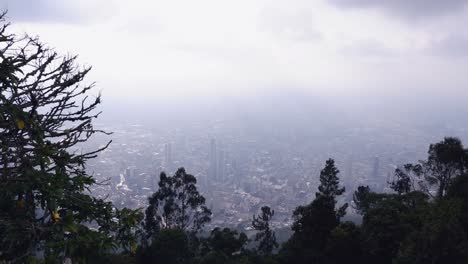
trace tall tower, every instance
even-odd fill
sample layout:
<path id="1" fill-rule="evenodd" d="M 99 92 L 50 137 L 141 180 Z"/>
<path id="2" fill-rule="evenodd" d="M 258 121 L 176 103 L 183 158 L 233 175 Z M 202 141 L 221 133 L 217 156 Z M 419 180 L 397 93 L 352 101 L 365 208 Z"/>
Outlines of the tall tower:
<path id="1" fill-rule="evenodd" d="M 345 178 L 347 181 L 351 181 L 353 176 L 353 162 L 352 157 L 348 157 L 347 162 L 346 160 L 345 173 Z"/>
<path id="2" fill-rule="evenodd" d="M 172 170 L 172 147 L 171 143 L 166 143 L 165 146 L 165 154 L 164 165 L 166 169 L 166 171 L 168 170 Z M 170 173 L 170 171 L 167 172 Z"/>
<path id="3" fill-rule="evenodd" d="M 380 162 L 379 157 L 377 156 L 375 156 L 373 160 L 373 164 L 372 175 L 371 175 L 373 179 L 377 179 L 379 178 Z"/>
<path id="4" fill-rule="evenodd" d="M 161 166 L 159 166 L 155 171 L 156 174 L 151 176 L 151 184 L 152 189 L 154 192 L 158 189 L 158 185 L 160 177 L 160 175 L 163 171 L 163 167 Z"/>
<path id="5" fill-rule="evenodd" d="M 215 139 L 212 138 L 210 144 L 209 166 L 209 170 L 208 175 L 209 180 L 216 180 L 218 173 L 217 168 L 218 170 L 217 153 L 216 143 Z"/>
<path id="6" fill-rule="evenodd" d="M 222 181 L 221 182 L 225 180 L 225 152 L 224 150 L 220 150 L 219 153 L 217 167 L 218 165 L 217 171 L 218 175 L 217 176 L 218 181 Z"/>

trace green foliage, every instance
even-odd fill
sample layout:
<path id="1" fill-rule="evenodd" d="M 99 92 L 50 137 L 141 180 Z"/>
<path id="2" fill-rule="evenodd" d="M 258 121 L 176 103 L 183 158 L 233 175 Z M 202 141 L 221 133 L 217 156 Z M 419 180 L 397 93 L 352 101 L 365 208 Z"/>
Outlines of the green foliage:
<path id="1" fill-rule="evenodd" d="M 399 248 L 400 244 L 405 238 L 408 233 L 421 225 L 420 214 L 423 214 L 427 204 L 427 199 L 425 195 L 421 193 L 414 194 L 413 193 L 402 196 L 393 194 L 382 195 L 372 203 L 370 207 L 363 216 L 363 221 L 361 229 L 363 234 L 363 251 L 366 253 L 365 258 L 368 263 L 391 263 Z"/>
<path id="2" fill-rule="evenodd" d="M 144 226 L 148 237 L 152 237 L 157 234 L 160 229 L 179 229 L 197 233 L 207 222 L 211 221 L 211 211 L 205 205 L 205 199 L 198 191 L 196 187 L 196 178 L 192 175 L 186 173 L 184 168 L 179 168 L 173 177 L 167 176 L 163 171 L 160 176 L 159 189 L 149 199 L 149 205 L 146 211 Z"/>
<path id="3" fill-rule="evenodd" d="M 211 231 L 210 235 L 204 242 L 204 248 L 202 251 L 202 253 L 210 252 L 208 254 L 215 252 L 217 256 L 223 255 L 227 257 L 231 257 L 235 254 L 241 253 L 244 249 L 245 245 L 248 241 L 247 237 L 244 233 L 240 233 L 234 230 L 227 228 L 222 229 L 217 227 Z"/>
<path id="4" fill-rule="evenodd" d="M 397 169 L 395 173 L 396 178 L 391 184 L 392 188 L 399 193 L 417 190 L 420 190 L 430 194 L 435 191 L 437 199 L 445 196 L 453 180 L 457 177 L 464 174 L 468 171 L 468 152 L 458 138 L 448 137 L 442 141 L 435 144 L 431 144 L 428 151 L 428 156 L 427 160 L 420 161 L 419 164 L 406 164 L 403 169 Z"/>
<path id="5" fill-rule="evenodd" d="M 293 213 L 294 222 L 292 226 L 294 233 L 291 239 L 285 245 L 280 252 L 281 256 L 282 262 L 307 263 L 313 263 L 323 261 L 325 247 L 331 231 L 338 225 L 341 218 L 346 213 L 347 203 L 335 210 L 336 201 L 336 197 L 344 193 L 345 189 L 339 187 L 339 180 L 338 176 L 339 170 L 335 167 L 334 160 L 329 159 L 320 174 L 320 183 L 316 197 L 309 205 L 297 207 Z"/>
<path id="6" fill-rule="evenodd" d="M 267 206 L 263 206 L 261 209 L 261 214 L 257 216 L 253 215 L 252 225 L 254 229 L 258 231 L 255 236 L 255 241 L 259 243 L 257 248 L 258 252 L 263 253 L 261 254 L 267 255 L 271 254 L 274 249 L 278 248 L 278 244 L 276 240 L 276 236 L 274 232 L 270 227 L 270 222 L 274 214 L 274 210 L 272 210 Z"/>
<path id="7" fill-rule="evenodd" d="M 191 261 L 194 257 L 189 241 L 190 239 L 188 234 L 184 230 L 178 229 L 161 229 L 153 239 L 151 244 L 148 248 L 140 247 L 137 253 L 137 258 L 139 263 L 159 263 L 176 264 L 193 263 Z"/>
<path id="8" fill-rule="evenodd" d="M 211 251 L 202 257 L 199 263 L 202 264 L 225 264 L 229 262 L 230 262 L 230 258 L 225 254 L 221 252 L 217 251 Z"/>
<path id="9" fill-rule="evenodd" d="M 293 213 L 292 237 L 283 245 L 278 254 L 273 253 L 278 246 L 275 234 L 269 225 L 275 212 L 265 205 L 258 216 L 253 216 L 252 225 L 257 231 L 255 238 L 259 248 L 247 250 L 248 239 L 245 234 L 228 228 L 214 228 L 208 237 L 196 236 L 211 219 L 211 212 L 205 205 L 205 199 L 196 189 L 196 178 L 181 168 L 172 176 L 161 173 L 158 191 L 148 198 L 149 204 L 144 216 L 139 210 L 117 209 L 111 203 L 94 197 L 87 192 L 96 181 L 86 170 L 86 162 L 108 146 L 84 154 L 74 151 L 96 133 L 106 133 L 93 129 L 92 121 L 100 115 L 95 111 L 100 103 L 100 95 L 91 101 L 87 95 L 94 85 L 82 85 L 91 68 L 80 68 L 76 63 L 76 57 L 63 57 L 34 38 L 26 37 L 20 38 L 7 32 L 8 25 L 3 22 L 4 13 L 0 17 L 3 24 L 0 29 L 0 260 L 15 263 L 63 263 L 66 258 L 76 263 L 164 263 L 173 264 L 308 263 L 417 263 L 468 263 L 468 152 L 458 138 L 446 138 L 441 142 L 430 145 L 427 160 L 414 164 L 407 164 L 395 171 L 395 179 L 389 184 L 395 193 L 375 193 L 367 186 L 359 186 L 353 197 L 355 208 L 363 217 L 361 225 L 341 221 L 346 212 L 347 204 L 337 208 L 337 198 L 346 191 L 339 185 L 338 171 L 333 160 L 329 158 L 320 174 L 320 184 L 314 200 L 306 205 L 297 207 Z M 138 226 L 142 221 L 145 233 Z"/>
<path id="10" fill-rule="evenodd" d="M 35 38 L 27 37 L 19 37 L 7 33 L 8 24 L 4 24 L 4 13 L 0 17 L 3 24 L 0 28 L 0 233 L 0 259 L 15 262 L 23 262 L 33 257 L 36 252 L 44 253 L 45 260 L 51 263 L 61 263 L 65 257 L 72 258 L 74 262 L 83 262 L 119 246 L 114 236 L 118 228 L 118 217 L 111 203 L 95 198 L 88 194 L 89 187 L 97 182 L 86 171 L 86 162 L 108 146 L 86 153 L 75 151 L 94 134 L 104 132 L 93 128 L 92 121 L 100 115 L 96 110 L 100 102 L 100 95 L 91 100 L 87 94 L 94 86 L 82 84 L 91 68 L 81 68 L 76 63 L 76 57 L 61 56 Z"/>
<path id="11" fill-rule="evenodd" d="M 335 264 L 351 262 L 356 263 L 360 263 L 362 258 L 361 235 L 361 231 L 359 227 L 355 224 L 351 222 L 344 222 L 339 225 L 332 230 L 328 239 L 325 249 L 324 258 L 326 263 Z"/>
<path id="12" fill-rule="evenodd" d="M 116 239 L 121 246 L 126 252 L 135 253 L 137 248 L 138 238 L 142 236 L 142 230 L 136 225 L 143 220 L 144 215 L 139 211 L 124 208 L 121 210 L 116 210 L 116 216 L 118 220 L 116 234 Z"/>
<path id="13" fill-rule="evenodd" d="M 319 192 L 316 193 L 316 197 L 318 198 L 322 197 L 335 200 L 337 196 L 342 195 L 345 191 L 344 187 L 339 188 L 339 180 L 338 175 L 339 171 L 336 167 L 333 159 L 328 159 L 324 168 L 320 173 L 320 184 L 318 188 Z"/>
<path id="14" fill-rule="evenodd" d="M 468 259 L 468 241 L 466 235 L 466 231 L 461 224 L 459 220 L 462 206 L 460 202 L 456 200 L 445 199 L 438 201 L 424 214 L 422 224 L 419 228 L 415 228 L 406 238 L 400 248 L 395 263 L 413 263 L 417 264 L 428 263 L 440 264 L 447 263 L 466 263 Z"/>

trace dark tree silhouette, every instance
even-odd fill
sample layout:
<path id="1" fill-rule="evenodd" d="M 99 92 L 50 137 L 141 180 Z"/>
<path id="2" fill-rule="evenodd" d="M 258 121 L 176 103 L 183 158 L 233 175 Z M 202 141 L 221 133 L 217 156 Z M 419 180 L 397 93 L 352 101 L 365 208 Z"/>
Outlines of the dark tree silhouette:
<path id="1" fill-rule="evenodd" d="M 151 245 L 147 248 L 140 247 L 137 253 L 137 257 L 138 263 L 159 263 L 182 264 L 189 264 L 194 263 L 191 245 L 189 237 L 184 230 L 176 229 L 165 229 L 158 232 L 158 235 L 153 238 Z"/>
<path id="2" fill-rule="evenodd" d="M 205 244 L 206 249 L 212 252 L 221 253 L 228 257 L 233 255 L 234 253 L 239 252 L 243 250 L 245 245 L 248 241 L 247 237 L 244 233 L 240 233 L 234 230 L 227 228 L 219 228 L 217 227 L 211 231 L 210 236 L 206 239 Z"/>
<path id="3" fill-rule="evenodd" d="M 179 168 L 173 176 L 167 176 L 163 171 L 160 176 L 159 189 L 149 199 L 149 205 L 146 211 L 146 215 L 144 225 L 148 238 L 153 236 L 161 229 L 178 229 L 196 233 L 208 222 L 211 220 L 211 211 L 205 205 L 205 199 L 198 191 L 196 187 L 196 179 L 193 175 L 187 174 L 184 168 Z"/>
<path id="4" fill-rule="evenodd" d="M 257 216 L 253 215 L 252 225 L 254 229 L 258 231 L 255 236 L 255 241 L 259 242 L 257 249 L 261 254 L 268 255 L 272 253 L 272 251 L 278 247 L 278 244 L 276 240 L 276 236 L 274 232 L 270 227 L 270 222 L 274 214 L 274 210 L 272 210 L 267 206 L 263 206 L 261 209 L 261 213 Z"/>
<path id="5" fill-rule="evenodd" d="M 339 171 L 335 166 L 333 159 L 329 159 L 320 174 L 320 183 L 316 197 L 311 203 L 305 206 L 300 206 L 295 209 L 293 213 L 294 222 L 292 226 L 294 233 L 292 237 L 286 244 L 281 253 L 285 261 L 290 261 L 298 263 L 313 263 L 323 261 L 323 257 L 325 246 L 331 231 L 338 225 L 340 220 L 346 212 L 347 203 L 335 210 L 337 196 L 343 194 L 345 189 L 339 187 L 339 180 L 338 176 Z"/>
<path id="6" fill-rule="evenodd" d="M 435 197 L 440 198 L 446 195 L 446 193 L 452 181 L 458 176 L 465 174 L 468 169 L 468 150 L 464 148 L 462 143 L 458 138 L 450 137 L 446 137 L 443 141 L 430 145 L 428 152 L 428 156 L 427 160 L 423 160 L 416 164 L 407 164 L 400 168 L 396 169 L 395 174 L 395 179 L 390 184 L 392 189 L 401 194 L 406 192 L 420 190 L 431 195 L 433 189 L 436 193 Z"/>
<path id="7" fill-rule="evenodd" d="M 467 168 L 466 159 L 467 152 L 458 138 L 448 137 L 436 144 L 431 144 L 429 148 L 427 161 L 423 162 L 424 174 L 426 180 L 432 185 L 437 185 L 437 197 L 441 197 L 445 195 L 453 179 L 459 175 L 463 175 Z"/>
<path id="8" fill-rule="evenodd" d="M 318 192 L 316 194 L 316 198 L 313 203 L 308 206 L 309 208 L 304 207 L 300 206 L 295 210 L 294 215 L 297 220 L 293 226 L 295 226 L 300 230 L 302 224 L 301 223 L 302 216 L 307 213 L 308 209 L 312 209 L 314 203 L 315 201 L 315 205 L 323 205 L 323 207 L 333 208 L 333 213 L 335 216 L 336 220 L 332 222 L 337 222 L 345 215 L 348 204 L 343 205 L 335 211 L 336 200 L 337 196 L 342 195 L 345 191 L 345 187 L 339 187 L 339 180 L 338 175 L 339 171 L 336 167 L 333 159 L 328 159 L 324 168 L 320 173 L 320 184 L 318 188 Z"/>
<path id="9" fill-rule="evenodd" d="M 322 197 L 335 200 L 337 196 L 342 195 L 345 191 L 344 187 L 339 188 L 339 180 L 338 176 L 339 171 L 336 167 L 333 159 L 328 159 L 324 168 L 320 174 L 320 184 L 318 188 L 319 192 L 315 193 L 317 198 Z"/>
<path id="10" fill-rule="evenodd" d="M 88 95 L 93 86 L 84 84 L 84 79 L 91 69 L 87 67 L 83 68 L 76 65 L 76 56 L 61 56 L 38 40 L 27 36 L 19 37 L 8 33 L 8 25 L 4 21 L 5 12 L 0 17 L 2 24 L 0 28 L 0 209 L 0 259 L 23 262 L 35 252 L 43 251 L 47 261 L 60 262 L 62 258 L 85 259 L 89 255 L 96 255 L 115 246 L 116 241 L 113 237 L 118 227 L 113 220 L 116 216 L 111 203 L 90 196 L 86 191 L 97 181 L 86 172 L 86 162 L 108 146 L 88 152 L 80 152 L 80 143 L 85 142 L 96 133 L 106 133 L 94 128 L 92 122 L 100 113 L 95 111 L 101 101 L 100 96 L 92 97 Z M 90 229 L 90 222 L 95 227 Z"/>

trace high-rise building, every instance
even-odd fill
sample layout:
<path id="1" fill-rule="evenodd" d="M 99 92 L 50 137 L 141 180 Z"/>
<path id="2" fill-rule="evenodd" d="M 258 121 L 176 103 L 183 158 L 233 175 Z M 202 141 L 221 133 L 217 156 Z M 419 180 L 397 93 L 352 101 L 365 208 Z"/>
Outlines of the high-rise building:
<path id="1" fill-rule="evenodd" d="M 237 161 L 234 157 L 231 161 L 230 172 L 235 182 L 239 183 L 240 181 L 238 163 L 237 165 Z"/>
<path id="2" fill-rule="evenodd" d="M 345 180 L 347 182 L 351 182 L 353 177 L 353 162 L 352 157 L 349 157 L 346 162 L 345 171 L 344 176 L 345 176 L 343 180 Z"/>
<path id="3" fill-rule="evenodd" d="M 380 160 L 378 156 L 375 156 L 373 160 L 373 164 L 372 173 L 371 175 L 373 179 L 378 179 L 380 174 Z"/>
<path id="4" fill-rule="evenodd" d="M 225 165 L 225 151 L 223 150 L 221 150 L 217 153 L 219 153 L 218 157 L 217 170 L 217 177 L 218 181 L 222 182 L 225 181 L 225 170 L 226 172 Z"/>
<path id="5" fill-rule="evenodd" d="M 153 191 L 156 191 L 158 189 L 158 185 L 160 177 L 160 175 L 163 171 L 163 167 L 161 166 L 159 166 L 155 171 L 155 176 L 154 174 L 151 178 L 151 182 Z"/>
<path id="6" fill-rule="evenodd" d="M 172 159 L 172 147 L 171 143 L 166 143 L 165 146 L 165 153 L 164 166 L 166 170 L 169 170 L 168 173 L 170 173 L 170 170 L 174 169 L 172 167 L 173 164 Z"/>
<path id="7" fill-rule="evenodd" d="M 209 166 L 208 177 L 210 181 L 216 180 L 218 174 L 217 169 L 218 169 L 217 154 L 216 142 L 215 139 L 211 139 L 210 146 L 209 162 Z"/>

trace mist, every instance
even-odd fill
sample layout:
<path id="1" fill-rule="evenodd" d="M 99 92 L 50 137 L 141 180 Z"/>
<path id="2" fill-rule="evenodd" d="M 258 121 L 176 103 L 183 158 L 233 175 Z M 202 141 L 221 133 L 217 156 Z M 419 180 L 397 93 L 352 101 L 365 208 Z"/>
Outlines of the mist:
<path id="1" fill-rule="evenodd" d="M 68 204 L 65 194 L 85 195 L 90 204 L 105 205 L 105 221 L 125 222 L 128 229 L 112 230 L 107 234 L 128 231 L 125 243 L 111 248 L 116 257 L 121 253 L 133 260 L 143 252 L 166 252 L 150 249 L 165 243 L 158 240 L 162 231 L 181 232 L 183 238 L 197 238 L 204 248 L 189 249 L 200 259 L 211 256 L 211 239 L 221 231 L 232 239 L 245 239 L 237 250 L 222 253 L 223 260 L 262 257 L 275 263 L 289 263 L 289 256 L 310 257 L 305 263 L 341 263 L 345 261 L 320 262 L 313 258 L 323 255 L 330 241 L 340 240 L 359 246 L 386 245 L 387 241 L 370 243 L 384 233 L 394 245 L 391 257 L 365 247 L 351 250 L 369 258 L 367 263 L 401 263 L 394 260 L 415 249 L 426 248 L 426 244 L 403 248 L 404 243 L 418 243 L 439 234 L 449 237 L 441 223 L 458 224 L 450 232 L 468 231 L 465 210 L 468 206 L 466 175 L 468 170 L 468 133 L 468 30 L 468 1 L 308 0 L 239 0 L 234 2 L 215 0 L 184 1 L 112 0 L 103 1 L 81 0 L 0 0 L 1 22 L 12 22 L 0 30 L 0 64 L 11 67 L 1 73 L 0 109 L 2 144 L 5 176 L 16 169 L 21 176 L 42 169 L 35 185 L 21 179 L 7 201 L 14 219 L 25 207 L 23 199 L 32 199 L 29 221 L 55 227 L 68 221 L 61 238 L 78 235 L 73 220 L 88 232 L 101 232 L 94 215 L 73 219 L 73 214 L 89 205 Z M 259 229 L 274 242 L 266 252 L 259 248 Z M 42 240 L 24 250 L 36 255 L 48 253 L 37 245 L 51 245 Z M 466 260 L 468 245 L 463 232 L 463 246 L 439 241 L 433 244 L 462 248 Z M 186 209 L 195 217 L 205 216 L 190 232 L 188 227 L 198 220 L 187 220 Z M 276 245 L 275 231 L 279 242 L 299 243 L 297 248 Z M 453 216 L 449 219 L 432 217 L 447 209 Z M 191 207 L 184 204 L 190 191 L 195 205 Z M 60 177 L 53 191 L 48 177 Z M 40 191 L 24 191 L 35 187 L 46 188 L 43 197 Z M 61 257 L 68 257 L 66 248 L 55 251 Z M 387 224 L 401 236 L 388 235 Z M 10 55 L 22 63 L 7 64 Z M 121 220 L 132 213 L 137 218 L 126 221 Z M 35 215 L 38 211 L 44 215 L 39 222 Z M 172 214 L 183 214 L 176 222 Z M 323 235 L 316 246 L 312 240 Z M 307 251 L 314 244 L 313 254 Z"/>

